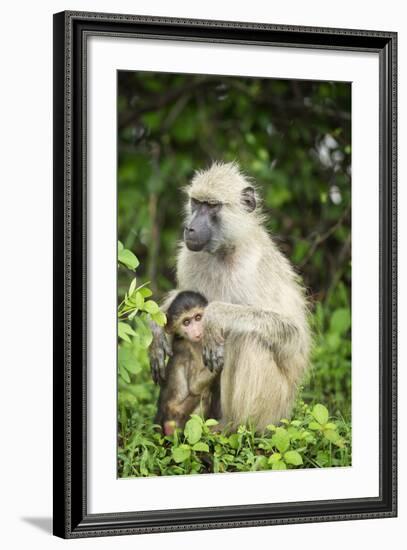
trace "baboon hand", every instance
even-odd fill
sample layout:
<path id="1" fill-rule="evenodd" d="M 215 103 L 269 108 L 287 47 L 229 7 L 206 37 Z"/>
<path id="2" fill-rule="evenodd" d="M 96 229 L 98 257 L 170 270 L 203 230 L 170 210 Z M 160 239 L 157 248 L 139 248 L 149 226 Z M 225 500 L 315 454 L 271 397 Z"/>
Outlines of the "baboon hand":
<path id="1" fill-rule="evenodd" d="M 153 339 L 149 349 L 149 355 L 152 378 L 155 384 L 162 384 L 165 380 L 165 361 L 168 356 L 172 356 L 172 350 L 162 327 L 151 321 L 150 326 L 153 335 Z"/>
<path id="2" fill-rule="evenodd" d="M 203 349 L 203 358 L 205 366 L 213 373 L 217 373 L 221 371 L 224 365 L 224 344 L 217 344 L 213 345 L 206 345 Z"/>
<path id="3" fill-rule="evenodd" d="M 204 326 L 203 339 L 203 358 L 205 366 L 212 372 L 219 372 L 222 370 L 224 363 L 224 338 L 222 330 L 216 318 L 216 311 L 215 304 L 209 304 L 205 311 L 203 319 Z"/>

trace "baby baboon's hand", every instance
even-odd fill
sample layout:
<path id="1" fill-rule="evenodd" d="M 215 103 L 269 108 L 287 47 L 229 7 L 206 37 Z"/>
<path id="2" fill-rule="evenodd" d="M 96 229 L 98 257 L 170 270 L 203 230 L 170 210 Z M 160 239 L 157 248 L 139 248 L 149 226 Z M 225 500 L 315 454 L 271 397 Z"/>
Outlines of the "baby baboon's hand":
<path id="1" fill-rule="evenodd" d="M 151 322 L 150 325 L 153 335 L 153 339 L 149 349 L 149 355 L 152 377 L 155 384 L 162 384 L 165 379 L 165 361 L 167 357 L 172 355 L 172 350 L 163 329 L 155 323 Z"/>
<path id="2" fill-rule="evenodd" d="M 222 370 L 224 363 L 224 339 L 223 332 L 216 316 L 216 304 L 212 303 L 207 306 L 203 318 L 203 324 L 204 328 L 203 335 L 203 358 L 205 366 L 212 372 L 219 372 Z"/>

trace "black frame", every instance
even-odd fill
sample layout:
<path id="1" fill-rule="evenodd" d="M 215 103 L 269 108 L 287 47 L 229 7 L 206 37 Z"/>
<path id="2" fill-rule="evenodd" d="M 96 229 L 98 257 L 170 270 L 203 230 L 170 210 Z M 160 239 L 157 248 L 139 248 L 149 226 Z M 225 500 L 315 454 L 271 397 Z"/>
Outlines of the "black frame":
<path id="1" fill-rule="evenodd" d="M 78 12 L 62 12 L 54 15 L 54 527 L 55 535 L 65 538 L 191 530 L 356 519 L 392 517 L 397 515 L 396 348 L 397 343 L 396 322 L 396 270 L 396 208 L 397 70 L 396 66 L 397 34 L 392 32 L 286 26 L 279 25 Z M 87 36 L 101 34 L 112 36 L 137 36 L 173 40 L 202 41 L 377 52 L 380 60 L 380 231 L 380 450 L 380 497 L 274 504 L 246 505 L 188 509 L 99 514 L 87 514 L 86 425 L 86 283 L 86 76 Z"/>

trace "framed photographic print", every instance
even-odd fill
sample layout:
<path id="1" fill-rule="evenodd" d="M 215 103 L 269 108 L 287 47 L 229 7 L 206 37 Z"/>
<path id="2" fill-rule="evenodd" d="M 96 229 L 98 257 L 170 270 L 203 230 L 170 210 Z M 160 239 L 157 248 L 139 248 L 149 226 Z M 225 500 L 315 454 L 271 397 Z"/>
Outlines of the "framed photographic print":
<path id="1" fill-rule="evenodd" d="M 396 34 L 391 32 L 303 27 L 76 12 L 54 14 L 54 535 L 67 538 L 396 516 Z"/>

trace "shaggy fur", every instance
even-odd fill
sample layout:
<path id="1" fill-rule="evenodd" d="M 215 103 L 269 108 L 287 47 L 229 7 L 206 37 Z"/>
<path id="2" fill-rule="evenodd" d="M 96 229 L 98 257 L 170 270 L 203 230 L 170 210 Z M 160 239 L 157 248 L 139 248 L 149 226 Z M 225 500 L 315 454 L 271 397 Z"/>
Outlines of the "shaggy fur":
<path id="1" fill-rule="evenodd" d="M 188 250 L 184 243 L 180 244 L 177 265 L 178 289 L 201 292 L 209 301 L 204 318 L 206 345 L 215 345 L 221 337 L 225 337 L 224 366 L 221 376 L 221 394 L 222 424 L 235 428 L 241 423 L 252 422 L 260 432 L 268 425 L 290 415 L 297 387 L 307 369 L 310 346 L 310 338 L 305 295 L 299 280 L 289 262 L 278 249 L 263 225 L 264 219 L 258 204 L 259 198 L 256 191 L 257 208 L 249 213 L 242 200 L 242 191 L 248 187 L 253 187 L 253 183 L 243 175 L 235 163 L 215 163 L 207 171 L 197 172 L 186 191 L 189 197 L 200 201 L 221 202 L 221 234 L 211 252 L 195 252 Z M 190 215 L 189 200 L 185 210 L 187 223 Z"/>

